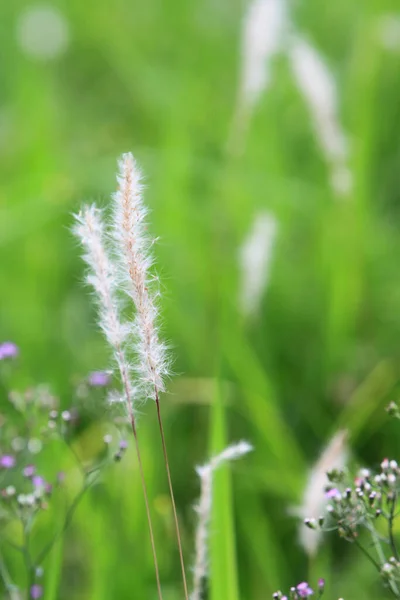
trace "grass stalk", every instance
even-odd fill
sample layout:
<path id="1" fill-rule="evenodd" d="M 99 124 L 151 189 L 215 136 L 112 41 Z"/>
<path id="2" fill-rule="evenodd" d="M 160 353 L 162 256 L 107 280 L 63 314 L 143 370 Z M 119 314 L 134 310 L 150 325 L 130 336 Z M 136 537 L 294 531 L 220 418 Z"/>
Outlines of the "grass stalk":
<path id="1" fill-rule="evenodd" d="M 152 522 L 149 504 L 146 482 L 145 481 L 143 466 L 137 433 L 135 417 L 131 411 L 130 416 L 130 421 L 135 442 L 135 446 L 138 462 L 141 482 L 144 498 L 147 517 L 152 550 L 157 586 L 159 600 L 162 600 L 162 594 L 160 581 L 159 570 L 154 537 Z"/>
<path id="2" fill-rule="evenodd" d="M 180 531 L 176 507 L 171 476 L 170 471 L 169 462 L 163 425 L 161 414 L 158 390 L 159 389 L 155 388 L 155 399 L 157 411 L 157 415 L 164 458 L 165 466 L 168 482 L 170 496 L 174 519 L 176 535 L 181 567 L 183 587 L 184 587 L 185 600 L 189 600 L 183 553 Z"/>

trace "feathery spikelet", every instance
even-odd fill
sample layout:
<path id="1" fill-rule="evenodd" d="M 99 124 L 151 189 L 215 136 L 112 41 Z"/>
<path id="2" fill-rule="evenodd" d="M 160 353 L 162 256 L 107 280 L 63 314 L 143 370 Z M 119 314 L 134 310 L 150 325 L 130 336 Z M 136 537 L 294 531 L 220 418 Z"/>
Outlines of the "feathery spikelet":
<path id="1" fill-rule="evenodd" d="M 153 262 L 150 250 L 152 243 L 147 234 L 145 220 L 148 213 L 142 199 L 141 173 L 131 153 L 125 153 L 119 163 L 119 172 L 117 178 L 119 189 L 114 195 L 114 216 L 112 234 L 116 247 L 116 258 L 118 262 L 118 273 L 122 287 L 135 304 L 136 311 L 132 327 L 138 359 L 137 369 L 140 380 L 142 395 L 146 398 L 155 398 L 156 392 L 164 390 L 164 378 L 168 372 L 166 356 L 166 346 L 159 339 L 156 321 L 158 313 L 157 302 L 157 292 L 152 290 L 154 279 L 149 272 Z"/>
<path id="2" fill-rule="evenodd" d="M 242 61 L 237 105 L 232 128 L 229 145 L 232 150 L 237 151 L 243 143 L 252 112 L 261 95 L 269 85 L 271 77 L 271 61 L 281 47 L 288 21 L 285 0 L 252 0 L 249 5 L 243 23 L 241 60 Z"/>
<path id="3" fill-rule="evenodd" d="M 128 325 L 121 323 L 118 301 L 116 294 L 116 279 L 115 268 L 108 255 L 105 244 L 105 230 L 102 218 L 102 212 L 94 205 L 84 207 L 75 217 L 76 222 L 73 233 L 79 238 L 84 250 L 83 257 L 88 266 L 87 283 L 93 288 L 98 306 L 100 327 L 113 350 L 113 354 L 119 370 L 129 411 L 133 408 L 133 388 L 130 377 L 130 366 L 125 353 L 125 344 L 129 331 Z"/>
<path id="4" fill-rule="evenodd" d="M 155 401 L 166 471 L 172 506 L 182 573 L 185 600 L 188 600 L 188 594 L 182 546 L 165 438 L 159 402 L 160 392 L 164 391 L 164 379 L 168 372 L 166 345 L 159 340 L 157 325 L 158 308 L 156 303 L 158 292 L 153 290 L 154 279 L 150 272 L 153 261 L 150 250 L 152 243 L 146 232 L 146 222 L 147 210 L 142 199 L 141 173 L 131 153 L 125 153 L 119 163 L 118 190 L 114 195 L 114 214 L 112 236 L 114 243 L 117 268 L 122 288 L 133 302 L 136 310 L 132 326 L 132 331 L 137 359 L 136 369 L 139 381 L 140 395 L 143 399 L 151 399 Z"/>
<path id="5" fill-rule="evenodd" d="M 118 300 L 115 292 L 117 284 L 115 264 L 109 258 L 105 244 L 105 231 L 101 216 L 101 211 L 93 205 L 84 207 L 79 214 L 75 215 L 76 223 L 74 231 L 84 247 L 84 259 L 89 267 L 88 282 L 94 289 L 99 308 L 99 315 L 100 325 L 111 347 L 119 369 L 125 403 L 133 433 L 141 480 L 152 549 L 156 579 L 159 600 L 162 600 L 162 594 L 155 543 L 147 490 L 136 427 L 136 421 L 133 403 L 136 399 L 130 376 L 130 367 L 125 351 L 129 328 L 120 321 Z"/>
<path id="6" fill-rule="evenodd" d="M 297 84 L 309 107 L 311 116 L 314 121 L 314 128 L 321 148 L 331 171 L 331 185 L 338 195 L 345 196 L 351 192 L 352 186 L 352 175 L 348 167 L 348 146 L 346 136 L 341 126 L 338 115 L 337 94 L 335 82 L 325 62 L 314 47 L 305 39 L 299 36 L 293 36 L 290 48 L 290 59 Z"/>
<path id="7" fill-rule="evenodd" d="M 239 305 L 243 314 L 248 315 L 257 311 L 260 305 L 263 293 L 268 285 L 272 255 L 275 243 L 277 231 L 277 221 L 271 214 L 265 211 L 260 211 L 256 216 L 253 225 L 240 250 L 240 263 L 241 273 Z"/>
<path id="8" fill-rule="evenodd" d="M 329 481 L 326 474 L 333 469 L 341 470 L 345 468 L 348 456 L 347 441 L 348 434 L 346 430 L 339 430 L 330 441 L 317 461 L 310 471 L 303 497 L 303 502 L 299 512 L 302 519 L 308 518 L 318 520 L 318 518 L 324 514 L 326 503 L 325 492 L 325 488 Z M 301 544 L 309 556 L 314 556 L 316 552 L 321 539 L 321 532 L 307 528 L 301 523 L 299 534 L 299 539 Z"/>
<path id="9" fill-rule="evenodd" d="M 247 441 L 240 441 L 239 443 L 229 446 L 205 465 L 197 467 L 196 471 L 200 479 L 201 488 L 200 497 L 196 510 L 198 514 L 198 523 L 196 531 L 195 548 L 195 564 L 193 570 L 194 575 L 193 582 L 193 591 L 191 595 L 191 600 L 201 600 L 201 595 L 202 583 L 207 574 L 207 550 L 208 528 L 212 507 L 212 486 L 213 474 L 217 468 L 227 461 L 238 459 L 252 450 L 252 446 Z"/>
<path id="10" fill-rule="evenodd" d="M 250 4 L 243 25 L 242 58 L 242 69 L 240 90 L 243 102 L 251 108 L 257 101 L 270 82 L 271 60 L 281 47 L 283 36 L 287 23 L 286 4 L 284 0 L 253 0 Z"/>

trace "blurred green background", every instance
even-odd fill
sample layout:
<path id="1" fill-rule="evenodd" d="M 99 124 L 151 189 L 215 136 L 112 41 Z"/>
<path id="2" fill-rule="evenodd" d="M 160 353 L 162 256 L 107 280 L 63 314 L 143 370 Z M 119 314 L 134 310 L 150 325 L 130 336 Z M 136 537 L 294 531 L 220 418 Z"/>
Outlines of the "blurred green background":
<path id="1" fill-rule="evenodd" d="M 71 0 L 46 4 L 56 11 L 56 23 L 26 17 L 40 5 L 14 0 L 0 6 L 0 340 L 15 340 L 22 353 L 12 379 L 17 388 L 48 381 L 68 407 L 75 382 L 92 370 L 109 367 L 108 351 L 96 328 L 94 308 L 84 286 L 80 252 L 70 230 L 73 214 L 82 202 L 95 200 L 105 207 L 115 186 L 116 158 L 130 149 L 145 170 L 152 234 L 160 236 L 155 255 L 162 282 L 163 334 L 171 342 L 175 373 L 162 404 L 188 571 L 193 558 L 194 502 L 199 492 L 194 467 L 227 442 L 244 438 L 255 444 L 255 452 L 216 477 L 215 518 L 211 528 L 210 599 L 215 600 L 262 600 L 302 579 L 327 577 L 330 599 L 356 600 L 385 597 L 375 574 L 353 547 L 328 537 L 314 561 L 309 561 L 297 541 L 298 520 L 289 516 L 290 508 L 300 503 L 307 473 L 331 435 L 341 427 L 348 427 L 355 459 L 374 466 L 386 455 L 398 457 L 399 428 L 387 421 L 384 405 L 397 398 L 400 379 L 400 165 L 400 31 L 397 43 L 382 44 L 382 17 L 398 9 L 397 3 L 371 0 L 299 1 L 291 5 L 291 21 L 323 54 L 338 84 L 341 121 L 352 143 L 351 166 L 355 182 L 352 196 L 343 202 L 335 197 L 304 101 L 296 88 L 284 51 L 274 59 L 272 82 L 255 109 L 243 152 L 233 155 L 225 150 L 236 106 L 240 67 L 240 40 L 246 4 L 238 0 L 146 0 Z M 46 598 L 93 600 L 156 599 L 150 548 L 134 457 L 129 455 L 80 506 L 71 529 L 47 567 Z M 147 405 L 140 426 L 166 600 L 182 598 L 172 520 L 154 411 Z M 278 222 L 269 282 L 259 311 L 245 319 L 239 312 L 239 250 L 259 210 L 267 210 Z M 35 44 L 55 30 L 63 42 L 56 55 L 45 58 L 35 53 Z M 88 430 L 75 443 L 82 454 L 97 431 Z"/>

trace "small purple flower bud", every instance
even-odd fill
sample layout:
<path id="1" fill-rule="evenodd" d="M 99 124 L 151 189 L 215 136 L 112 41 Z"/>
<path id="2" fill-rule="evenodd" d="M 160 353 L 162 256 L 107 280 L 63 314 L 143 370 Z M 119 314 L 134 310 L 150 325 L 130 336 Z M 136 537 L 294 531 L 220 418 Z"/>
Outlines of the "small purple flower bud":
<path id="1" fill-rule="evenodd" d="M 340 500 L 341 499 L 341 495 L 340 491 L 336 488 L 333 488 L 325 492 L 325 498 L 329 499 L 333 499 L 332 498 Z"/>
<path id="2" fill-rule="evenodd" d="M 93 387 L 103 387 L 107 386 L 110 382 L 110 375 L 107 373 L 103 371 L 96 371 L 89 374 L 88 381 L 89 385 Z"/>
<path id="3" fill-rule="evenodd" d="M 119 444 L 120 449 L 123 450 L 127 449 L 128 445 L 128 442 L 125 440 L 121 440 Z"/>
<path id="4" fill-rule="evenodd" d="M 53 489 L 53 488 L 52 484 L 48 483 L 46 483 L 45 486 L 45 493 L 49 495 L 52 493 Z"/>
<path id="5" fill-rule="evenodd" d="M 32 465 L 28 465 L 23 469 L 23 473 L 25 477 L 32 477 L 35 473 L 36 469 L 34 465 L 30 464 Z"/>
<path id="6" fill-rule="evenodd" d="M 298 595 L 302 598 L 304 597 L 305 598 L 310 596 L 314 594 L 313 590 L 310 588 L 307 582 L 301 582 L 301 583 L 297 585 L 297 591 Z"/>
<path id="7" fill-rule="evenodd" d="M 322 578 L 321 577 L 318 581 L 318 586 L 320 589 L 320 590 L 324 589 L 325 585 L 325 580 Z"/>
<path id="8" fill-rule="evenodd" d="M 1 344 L 0 345 L 0 360 L 8 359 L 12 359 L 17 357 L 19 353 L 19 349 L 15 343 L 11 342 L 8 341 Z"/>
<path id="9" fill-rule="evenodd" d="M 35 488 L 43 487 L 45 486 L 45 482 L 43 478 L 41 476 L 37 475 L 32 478 L 32 482 Z"/>
<path id="10" fill-rule="evenodd" d="M 16 461 L 14 456 L 10 455 L 3 455 L 0 459 L 0 467 L 7 469 L 9 469 L 15 466 Z"/>
<path id="11" fill-rule="evenodd" d="M 33 600 L 37 600 L 41 598 L 43 595 L 43 590 L 42 586 L 38 585 L 39 584 L 34 584 L 30 589 L 30 596 Z"/>
<path id="12" fill-rule="evenodd" d="M 61 471 L 57 473 L 57 482 L 61 484 L 62 483 L 64 482 L 65 478 L 65 473 L 62 471 Z"/>

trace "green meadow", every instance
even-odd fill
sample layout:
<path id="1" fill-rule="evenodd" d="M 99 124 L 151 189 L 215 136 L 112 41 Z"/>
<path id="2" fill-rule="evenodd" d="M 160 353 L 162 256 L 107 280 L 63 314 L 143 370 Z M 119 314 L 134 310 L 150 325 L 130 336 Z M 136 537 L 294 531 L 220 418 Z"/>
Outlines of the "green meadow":
<path id="1" fill-rule="evenodd" d="M 349 139 L 349 166 L 355 182 L 349 197 L 339 199 L 332 189 L 327 163 L 319 146 L 309 111 L 295 83 L 284 47 L 272 60 L 270 84 L 256 103 L 241 150 L 227 150 L 237 100 L 241 61 L 241 35 L 246 6 L 243 0 L 146 0 L 70 0 L 51 3 L 65 26 L 65 46 L 57 55 L 44 59 L 25 45 L 24 14 L 36 4 L 15 0 L 0 5 L 0 342 L 10 340 L 20 347 L 20 357 L 1 371 L 0 413 L 9 414 L 7 389 L 22 390 L 46 383 L 65 409 L 75 402 L 77 385 L 92 371 L 110 368 L 110 353 L 96 325 L 96 311 L 86 285 L 79 246 L 71 231 L 74 214 L 85 201 L 107 207 L 114 189 L 117 158 L 131 150 L 145 174 L 145 200 L 150 209 L 149 230 L 159 240 L 153 249 L 161 285 L 162 336 L 168 341 L 174 370 L 161 401 L 188 577 L 190 584 L 199 482 L 194 468 L 231 442 L 248 439 L 255 451 L 216 473 L 210 539 L 208 600 L 265 600 L 305 579 L 315 586 L 319 577 L 326 578 L 326 600 L 369 600 L 389 597 L 375 571 L 354 546 L 327 533 L 315 557 L 309 559 L 297 540 L 300 521 L 294 514 L 301 501 L 309 470 L 335 432 L 348 429 L 352 464 L 376 467 L 384 457 L 400 458 L 400 425 L 389 419 L 385 407 L 400 396 L 400 26 L 396 42 L 385 43 L 384 15 L 395 15 L 398 3 L 380 0 L 297 1 L 290 6 L 292 27 L 307 37 L 323 56 L 337 84 L 340 122 Z M 125 459 L 109 468 L 81 501 L 67 530 L 43 565 L 44 600 L 156 600 L 157 592 L 137 463 L 131 442 Z M 165 600 L 183 599 L 174 527 L 154 406 L 149 402 L 140 407 L 139 429 Z M 278 224 L 268 278 L 258 309 L 245 317 L 240 310 L 240 249 L 260 210 L 272 214 Z M 97 393 L 98 408 L 81 424 L 71 443 L 82 461 L 90 460 L 111 428 L 102 392 Z M 57 450 L 41 456 L 42 469 L 70 471 L 64 493 L 71 500 L 80 480 L 72 456 Z M 65 498 L 55 498 L 31 541 L 39 546 L 62 521 Z M 14 579 L 24 588 L 24 573 L 18 551 L 0 541 L 0 549 Z M 18 527 L 6 534 L 18 541 Z"/>

